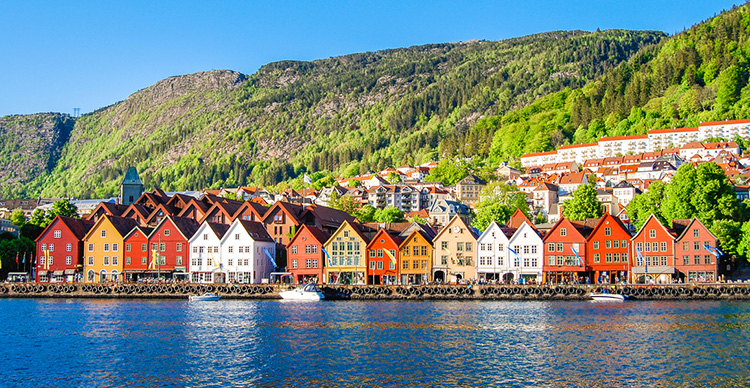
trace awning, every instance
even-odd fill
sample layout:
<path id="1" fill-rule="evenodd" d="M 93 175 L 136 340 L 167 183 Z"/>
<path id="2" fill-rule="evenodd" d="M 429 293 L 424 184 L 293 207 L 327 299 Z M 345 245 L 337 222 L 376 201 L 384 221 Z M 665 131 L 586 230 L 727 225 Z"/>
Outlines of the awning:
<path id="1" fill-rule="evenodd" d="M 76 271 L 75 269 L 66 269 L 64 272 L 65 275 L 74 275 Z"/>
<path id="2" fill-rule="evenodd" d="M 175 267 L 174 270 L 176 272 L 186 272 L 186 267 L 181 266 L 179 267 Z"/>
<path id="3" fill-rule="evenodd" d="M 43 276 L 47 275 L 48 271 L 44 270 L 40 270 L 39 272 L 38 270 L 38 274 L 41 276 Z"/>
<path id="4" fill-rule="evenodd" d="M 62 276 L 64 272 L 63 270 L 57 270 L 53 272 L 53 276 Z"/>

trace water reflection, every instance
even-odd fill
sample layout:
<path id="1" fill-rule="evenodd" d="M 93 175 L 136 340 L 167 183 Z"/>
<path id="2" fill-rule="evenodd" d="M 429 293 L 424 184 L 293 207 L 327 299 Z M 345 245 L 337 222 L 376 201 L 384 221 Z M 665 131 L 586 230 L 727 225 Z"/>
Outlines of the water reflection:
<path id="1" fill-rule="evenodd" d="M 261 386 L 397 386 L 408 387 L 457 386 L 748 386 L 750 359 L 746 345 L 750 327 L 750 302 L 650 302 L 607 304 L 580 302 L 389 302 L 281 303 L 274 301 L 224 301 L 217 303 L 191 303 L 184 301 L 55 300 L 4 300 L 0 300 L 0 332 L 7 365 L 16 366 L 7 378 L 8 386 L 172 386 L 176 387 Z"/>

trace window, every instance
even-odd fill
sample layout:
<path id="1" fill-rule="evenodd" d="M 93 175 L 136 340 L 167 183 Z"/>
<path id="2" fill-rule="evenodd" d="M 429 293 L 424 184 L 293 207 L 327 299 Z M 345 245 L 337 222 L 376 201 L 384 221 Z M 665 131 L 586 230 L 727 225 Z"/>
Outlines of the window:
<path id="1" fill-rule="evenodd" d="M 663 266 L 667 266 L 668 264 L 668 260 L 667 256 L 661 256 L 661 265 Z"/>
<path id="2" fill-rule="evenodd" d="M 690 263 L 690 259 L 688 255 L 683 255 L 682 260 L 683 258 L 683 265 L 689 265 Z"/>
<path id="3" fill-rule="evenodd" d="M 94 265 L 94 257 L 88 257 L 88 265 L 90 266 Z"/>
<path id="4" fill-rule="evenodd" d="M 711 260 L 711 255 L 705 255 L 704 258 L 704 264 L 712 264 L 711 262 L 712 258 Z"/>
<path id="5" fill-rule="evenodd" d="M 621 248 L 625 248 L 627 247 L 627 243 L 626 240 L 621 240 L 620 244 Z"/>
<path id="6" fill-rule="evenodd" d="M 548 255 L 548 265 L 553 266 L 556 264 L 555 256 L 554 255 L 550 255 L 549 257 Z"/>
<path id="7" fill-rule="evenodd" d="M 701 261 L 701 256 L 699 255 L 695 255 L 694 258 L 694 263 L 695 265 L 699 265 Z"/>
<path id="8" fill-rule="evenodd" d="M 441 265 L 447 265 L 447 258 L 449 257 L 445 256 L 441 256 Z"/>
<path id="9" fill-rule="evenodd" d="M 376 264 L 374 260 L 371 260 L 369 266 L 370 269 L 373 270 L 376 268 Z"/>
<path id="10" fill-rule="evenodd" d="M 377 263 L 377 269 L 381 270 L 384 269 L 383 261 L 379 261 L 375 262 Z"/>
<path id="11" fill-rule="evenodd" d="M 652 230 L 649 230 L 649 237 L 652 238 L 656 238 L 656 231 L 654 229 L 650 229 Z"/>
<path id="12" fill-rule="evenodd" d="M 548 251 L 550 252 L 554 252 L 555 250 L 555 244 L 553 243 L 548 243 Z"/>
<path id="13" fill-rule="evenodd" d="M 54 251 L 54 245 L 55 244 L 51 243 L 49 245 L 49 251 L 52 252 Z"/>
<path id="14" fill-rule="evenodd" d="M 126 252 L 131 252 L 132 250 L 132 245 L 131 243 L 127 243 L 126 246 Z"/>
<path id="15" fill-rule="evenodd" d="M 605 263 L 612 263 L 612 260 L 613 258 L 611 253 L 606 253 L 605 257 L 606 257 L 605 261 L 607 262 Z"/>
<path id="16" fill-rule="evenodd" d="M 131 265 L 131 257 L 127 256 L 129 257 L 124 258 L 126 259 L 125 262 L 126 265 Z"/>
<path id="17" fill-rule="evenodd" d="M 682 248 L 684 251 L 688 251 L 689 249 L 689 243 L 687 242 L 683 242 L 682 244 Z"/>
<path id="18" fill-rule="evenodd" d="M 599 241 L 593 241 L 593 249 L 599 249 Z"/>
<path id="19" fill-rule="evenodd" d="M 593 256 L 594 263 L 600 263 L 600 255 L 599 253 L 595 253 Z"/>
<path id="20" fill-rule="evenodd" d="M 119 263 L 119 257 L 115 256 L 113 257 L 112 258 L 112 265 L 118 265 Z"/>
<path id="21" fill-rule="evenodd" d="M 235 240 L 240 240 L 240 234 L 238 233 L 236 234 L 235 235 Z"/>
<path id="22" fill-rule="evenodd" d="M 699 251 L 701 247 L 700 248 L 700 243 L 699 241 L 695 241 L 693 245 L 695 251 Z"/>
<path id="23" fill-rule="evenodd" d="M 170 229 L 165 229 L 164 232 L 164 236 L 170 236 Z"/>
<path id="24" fill-rule="evenodd" d="M 567 229 L 565 228 L 561 228 L 560 231 L 560 236 L 564 237 L 567 236 Z"/>
<path id="25" fill-rule="evenodd" d="M 297 245 L 295 245 L 291 247 L 291 253 L 293 254 L 297 254 Z"/>
<path id="26" fill-rule="evenodd" d="M 563 252 L 564 248 L 563 243 L 557 243 L 557 252 Z"/>
<path id="27" fill-rule="evenodd" d="M 183 248 L 183 243 L 177 243 L 176 246 L 176 251 L 178 252 L 182 252 Z"/>
<path id="28" fill-rule="evenodd" d="M 407 270 L 409 269 L 409 262 L 408 260 L 404 260 L 403 262 L 402 260 L 402 269 Z"/>
<path id="29" fill-rule="evenodd" d="M 61 230 L 54 230 L 54 238 L 61 238 Z"/>
<path id="30" fill-rule="evenodd" d="M 442 250 L 447 250 L 448 248 L 448 243 L 447 241 L 443 241 L 442 240 L 441 245 Z"/>
<path id="31" fill-rule="evenodd" d="M 699 238 L 699 229 L 693 229 L 693 237 L 695 238 Z"/>
<path id="32" fill-rule="evenodd" d="M 305 253 L 309 253 L 308 254 L 312 252 L 312 249 L 310 245 L 305 245 Z"/>
<path id="33" fill-rule="evenodd" d="M 608 249 L 612 248 L 612 241 L 610 240 L 606 240 L 605 243 L 605 248 Z"/>
<path id="34" fill-rule="evenodd" d="M 618 249 L 620 248 L 619 240 L 613 240 L 613 248 Z"/>
<path id="35" fill-rule="evenodd" d="M 147 265 L 147 258 L 145 257 L 141 257 L 141 264 L 143 265 Z"/>
<path id="36" fill-rule="evenodd" d="M 313 259 L 312 262 L 312 268 L 318 268 L 318 259 Z"/>
<path id="37" fill-rule="evenodd" d="M 104 256 L 103 259 L 103 265 L 109 265 L 110 261 L 109 257 L 108 256 Z"/>
<path id="38" fill-rule="evenodd" d="M 181 256 L 176 256 L 176 265 L 179 266 L 183 265 L 183 257 Z"/>
<path id="39" fill-rule="evenodd" d="M 101 236 L 102 238 L 106 238 L 106 230 L 102 230 L 101 232 Z"/>
<path id="40" fill-rule="evenodd" d="M 109 252 L 110 244 L 106 243 L 103 246 L 104 253 L 105 252 Z"/>
<path id="41" fill-rule="evenodd" d="M 231 246 L 230 246 L 226 249 L 228 249 L 228 253 L 233 253 L 233 248 L 235 247 Z"/>
<path id="42" fill-rule="evenodd" d="M 421 246 L 421 255 L 424 256 L 428 256 L 428 247 L 426 246 Z"/>
<path id="43" fill-rule="evenodd" d="M 112 250 L 113 252 L 117 252 L 118 250 L 118 245 L 117 243 L 113 243 L 112 246 Z"/>
<path id="44" fill-rule="evenodd" d="M 208 235 L 209 234 L 205 233 L 203 235 L 203 240 L 208 240 Z"/>
<path id="45" fill-rule="evenodd" d="M 660 246 L 662 252 L 666 252 L 667 250 L 667 242 L 662 242 L 661 241 Z"/>
<path id="46" fill-rule="evenodd" d="M 564 264 L 564 256 L 556 256 L 557 264 L 559 266 L 563 266 Z"/>
<path id="47" fill-rule="evenodd" d="M 636 248 L 637 250 L 642 252 L 643 250 L 643 243 L 638 242 L 637 244 L 636 242 Z"/>
<path id="48" fill-rule="evenodd" d="M 311 268 L 312 261 L 310 260 L 312 259 L 306 259 L 305 262 L 305 267 L 307 268 Z"/>
<path id="49" fill-rule="evenodd" d="M 312 244 L 314 245 L 311 245 L 312 253 L 318 253 L 318 246 L 316 244 Z"/>
<path id="50" fill-rule="evenodd" d="M 66 256 L 66 265 L 72 265 L 72 256 Z"/>
<path id="51" fill-rule="evenodd" d="M 473 244 L 471 242 L 467 242 L 466 244 L 465 242 L 465 249 L 467 252 L 471 252 L 473 249 Z"/>
<path id="52" fill-rule="evenodd" d="M 147 243 L 143 243 L 142 245 L 141 243 L 141 250 L 142 252 L 146 252 L 147 250 Z"/>
<path id="53" fill-rule="evenodd" d="M 459 243 L 461 242 L 457 243 L 456 244 L 457 248 L 455 249 L 458 251 L 463 251 L 463 243 Z"/>
<path id="54" fill-rule="evenodd" d="M 656 242 L 652 242 L 652 250 L 653 252 L 657 252 L 658 250 L 658 243 Z"/>
<path id="55" fill-rule="evenodd" d="M 611 236 L 611 227 L 606 227 L 604 228 L 605 234 L 605 236 Z"/>

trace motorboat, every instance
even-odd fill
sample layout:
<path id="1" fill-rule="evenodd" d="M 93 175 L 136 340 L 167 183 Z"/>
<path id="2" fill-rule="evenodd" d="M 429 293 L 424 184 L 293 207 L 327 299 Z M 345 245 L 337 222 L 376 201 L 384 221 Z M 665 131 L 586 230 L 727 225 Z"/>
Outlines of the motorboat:
<path id="1" fill-rule="evenodd" d="M 190 301 L 217 301 L 222 297 L 219 295 L 215 294 L 208 292 L 207 292 L 202 295 L 190 295 L 189 298 Z"/>
<path id="2" fill-rule="evenodd" d="M 282 299 L 289 300 L 321 300 L 325 298 L 325 296 L 318 286 L 313 283 L 300 286 L 293 290 L 281 291 L 279 294 Z"/>
<path id="3" fill-rule="evenodd" d="M 625 299 L 624 295 L 614 293 L 600 292 L 593 292 L 589 295 L 593 301 L 624 301 Z"/>

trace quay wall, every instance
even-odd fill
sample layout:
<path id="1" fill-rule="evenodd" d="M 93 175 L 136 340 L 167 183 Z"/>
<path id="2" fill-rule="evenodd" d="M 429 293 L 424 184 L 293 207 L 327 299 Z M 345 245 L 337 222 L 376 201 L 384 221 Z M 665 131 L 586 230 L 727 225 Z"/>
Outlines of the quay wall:
<path id="1" fill-rule="evenodd" d="M 629 285 L 554 285 L 547 286 L 525 285 L 440 285 L 406 286 L 363 285 L 351 286 L 325 285 L 321 287 L 327 298 L 334 300 L 398 300 L 402 299 L 417 300 L 588 300 L 592 292 L 606 291 L 623 295 L 632 300 L 719 300 L 750 299 L 750 284 L 721 283 L 717 284 Z M 0 297 L 5 298 L 132 298 L 187 299 L 189 295 L 196 295 L 211 292 L 221 295 L 223 299 L 279 299 L 279 292 L 285 290 L 287 286 L 273 285 L 182 284 L 117 284 L 16 283 L 12 284 L 0 284 Z"/>

